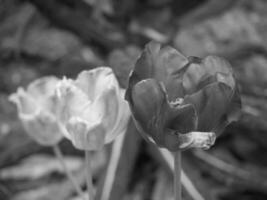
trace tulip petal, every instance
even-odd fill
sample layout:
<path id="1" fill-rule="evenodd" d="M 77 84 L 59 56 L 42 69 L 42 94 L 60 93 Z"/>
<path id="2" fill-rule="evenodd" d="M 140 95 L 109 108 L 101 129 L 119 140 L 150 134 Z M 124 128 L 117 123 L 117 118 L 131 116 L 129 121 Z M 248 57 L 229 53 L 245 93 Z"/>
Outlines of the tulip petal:
<path id="1" fill-rule="evenodd" d="M 183 151 L 192 148 L 197 148 L 208 149 L 214 144 L 216 137 L 215 133 L 211 132 L 194 132 L 196 131 L 185 133 L 187 134 L 182 134 L 178 133 L 178 134 L 173 131 L 167 131 L 168 135 L 167 133 L 165 140 L 166 140 L 166 148 L 170 151 L 176 152 L 177 150 L 181 150 Z"/>
<path id="2" fill-rule="evenodd" d="M 140 132 L 146 132 L 143 135 L 147 140 L 149 136 L 153 138 L 158 145 L 163 145 L 164 139 L 164 131 L 165 115 L 164 111 L 166 110 L 165 107 L 167 107 L 167 102 L 166 95 L 162 86 L 155 80 L 151 79 L 147 79 L 140 82 L 136 84 L 133 88 L 131 97 L 132 101 L 131 106 L 132 112 L 136 122 L 139 124 L 142 129 Z"/>
<path id="3" fill-rule="evenodd" d="M 141 134 L 149 141 L 151 141 L 151 136 L 157 145 L 170 149 L 179 148 L 172 145 L 179 145 L 179 140 L 178 133 L 183 133 L 194 130 L 196 127 L 196 111 L 192 105 L 170 105 L 167 99 L 166 93 L 163 86 L 154 79 L 147 79 L 136 84 L 133 89 L 132 96 L 132 100 L 131 107 L 133 115 L 137 125 L 137 127 L 141 128 Z"/>
<path id="4" fill-rule="evenodd" d="M 189 57 L 190 64 L 183 77 L 183 86 L 186 92 L 186 94 L 191 94 L 195 92 L 209 84 L 213 82 L 220 82 L 224 83 L 233 89 L 234 89 L 235 85 L 235 81 L 233 75 L 232 69 L 230 65 L 227 61 L 222 58 L 215 56 L 207 56 L 207 57 L 202 60 L 202 59 L 195 57 Z M 213 76 L 213 79 L 209 78 Z"/>
<path id="5" fill-rule="evenodd" d="M 56 110 L 57 104 L 55 97 L 55 90 L 57 83 L 58 85 L 59 80 L 57 77 L 53 76 L 45 76 L 47 77 L 43 77 L 36 80 L 31 83 L 30 84 L 27 89 L 27 94 L 31 96 L 36 102 L 39 105 L 45 110 L 50 110 L 48 111 L 53 112 Z"/>
<path id="6" fill-rule="evenodd" d="M 27 94 L 24 89 L 20 88 L 19 88 L 15 94 L 10 95 L 9 100 L 14 103 L 15 103 L 18 109 L 19 116 L 26 116 L 30 115 L 30 116 L 35 114 L 39 111 L 39 107 L 37 106 L 35 102 L 32 98 L 32 97 Z"/>
<path id="7" fill-rule="evenodd" d="M 152 78 L 155 72 L 155 66 L 156 57 L 160 50 L 160 44 L 156 42 L 151 42 L 146 45 L 139 58 L 137 59 L 134 70 L 130 77 L 129 82 L 129 86 L 132 85 L 136 84 L 136 83 L 145 79 Z"/>
<path id="8" fill-rule="evenodd" d="M 227 118 L 229 122 L 237 121 L 240 116 L 240 112 L 242 103 L 241 101 L 239 89 L 236 87 L 234 91 L 234 93 L 230 104 L 227 111 L 228 111 L 227 114 Z"/>
<path id="9" fill-rule="evenodd" d="M 136 62 L 134 70 L 131 75 L 129 81 L 129 90 L 138 82 L 146 79 L 153 78 L 160 82 L 164 83 L 168 96 L 169 100 L 173 101 L 177 98 L 183 96 L 183 89 L 180 74 L 183 68 L 188 62 L 187 58 L 181 54 L 175 49 L 168 46 L 163 48 L 161 48 L 160 44 L 156 42 L 151 42 L 146 45 L 145 49 L 140 56 Z M 128 91 L 126 97 L 126 99 L 128 95 Z"/>
<path id="10" fill-rule="evenodd" d="M 72 117 L 68 122 L 66 126 L 67 129 L 69 133 L 71 140 L 73 144 L 77 149 L 84 150 L 100 150 L 104 145 L 104 140 L 106 131 L 105 129 L 100 122 L 101 121 L 91 123 L 82 119 L 78 117 Z"/>
<path id="11" fill-rule="evenodd" d="M 204 58 L 203 62 L 207 72 L 208 72 L 212 75 L 218 72 L 225 74 L 232 74 L 233 72 L 232 68 L 229 62 L 226 60 L 220 57 L 216 56 L 212 55 L 214 56 L 208 56 Z"/>
<path id="12" fill-rule="evenodd" d="M 187 104 L 185 105 L 179 105 L 172 113 L 173 116 L 170 116 L 171 120 L 168 124 L 169 124 L 168 128 L 178 131 L 180 133 L 187 133 L 197 129 L 198 120 L 197 113 L 195 107 L 191 104 Z"/>
<path id="13" fill-rule="evenodd" d="M 55 100 L 55 84 L 59 81 L 54 77 L 44 77 L 37 80 L 31 83 L 26 91 L 20 87 L 16 93 L 11 95 L 10 100 L 17 104 L 18 110 L 18 114 L 21 121 L 27 133 L 31 137 L 37 142 L 42 145 L 48 145 L 48 146 L 57 144 L 61 140 L 63 136 L 57 120 L 55 114 L 57 107 Z"/>
<path id="14" fill-rule="evenodd" d="M 167 46 L 162 48 L 157 57 L 157 59 L 155 63 L 156 66 L 156 70 L 155 79 L 163 82 L 165 86 L 167 94 L 168 94 L 168 99 L 173 102 L 176 98 L 180 98 L 184 96 L 184 92 L 182 84 L 182 76 L 184 73 L 184 69 L 185 71 L 188 61 L 188 59 L 181 54 L 175 49 L 169 46 Z"/>
<path id="15" fill-rule="evenodd" d="M 217 82 L 207 86 L 198 92 L 191 95 L 187 95 L 184 100 L 186 103 L 190 103 L 194 105 L 198 113 L 198 131 L 208 132 L 213 131 L 214 127 L 218 127 L 222 121 L 222 119 L 227 113 L 228 106 L 229 106 L 232 100 L 233 94 L 233 90 L 227 85 L 223 83 Z"/>
<path id="16" fill-rule="evenodd" d="M 29 135 L 31 137 L 40 144 L 48 146 L 57 144 L 62 138 L 63 136 L 60 129 L 56 119 L 53 115 L 45 111 L 41 111 L 37 114 L 36 114 L 29 116 L 20 116 L 20 118 L 24 127 L 26 131 Z"/>
<path id="17" fill-rule="evenodd" d="M 69 79 L 62 79 L 57 86 L 57 91 L 58 101 L 61 102 L 57 105 L 59 106 L 58 110 L 59 110 L 57 114 L 61 123 L 65 124 L 70 118 L 72 116 L 80 116 L 88 106 L 91 102 L 89 100 L 87 96 L 82 90 L 75 86 L 73 81 Z"/>
<path id="18" fill-rule="evenodd" d="M 54 93 L 54 91 L 55 87 L 59 80 L 59 79 L 53 76 L 45 76 L 47 77 L 42 77 L 30 83 L 30 84 L 27 89 L 27 92 L 32 96 L 40 99 L 44 96 L 50 95 Z"/>
<path id="19" fill-rule="evenodd" d="M 240 95 L 237 87 L 234 92 L 233 96 L 230 103 L 229 102 L 228 107 L 226 111 L 226 115 L 221 118 L 221 120 L 216 127 L 215 126 L 213 132 L 217 133 L 217 135 L 222 133 L 222 132 L 226 127 L 228 125 L 232 122 L 236 121 L 238 120 L 240 116 L 241 104 L 241 100 Z"/>
<path id="20" fill-rule="evenodd" d="M 111 86 L 107 86 L 106 91 L 105 91 L 96 98 L 95 101 L 92 106 L 92 109 L 98 108 L 98 111 L 97 111 L 100 115 L 101 122 L 106 131 L 107 135 L 113 132 L 114 129 L 119 116 L 120 107 L 118 97 L 119 97 L 119 93 L 118 88 L 113 85 L 109 85 Z M 112 136 L 112 139 L 116 138 Z"/>
<path id="21" fill-rule="evenodd" d="M 114 128 L 106 134 L 105 143 L 108 143 L 114 140 L 114 139 L 117 135 L 124 134 L 128 126 L 128 122 L 130 118 L 130 110 L 128 104 L 122 97 L 124 96 L 125 92 L 125 90 L 121 90 L 120 92 L 120 96 L 118 98 L 119 105 L 119 109 L 116 119 L 117 117 L 117 119 L 114 125 Z"/>
<path id="22" fill-rule="evenodd" d="M 81 72 L 78 76 L 75 82 L 75 85 L 83 91 L 84 93 L 88 95 L 89 100 L 94 101 L 98 94 L 103 92 L 109 84 L 110 85 L 118 85 L 118 83 L 114 74 L 111 68 L 107 67 L 99 67 L 94 69 L 86 71 Z"/>

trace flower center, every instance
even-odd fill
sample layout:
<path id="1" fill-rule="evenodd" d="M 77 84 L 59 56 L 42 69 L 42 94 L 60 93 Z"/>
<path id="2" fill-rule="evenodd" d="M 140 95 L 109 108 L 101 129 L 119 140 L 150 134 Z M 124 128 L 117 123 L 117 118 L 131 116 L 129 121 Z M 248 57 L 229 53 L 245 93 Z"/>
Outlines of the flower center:
<path id="1" fill-rule="evenodd" d="M 184 99 L 182 98 L 179 98 L 175 99 L 175 100 L 170 102 L 171 105 L 174 106 L 181 105 L 182 104 Z"/>

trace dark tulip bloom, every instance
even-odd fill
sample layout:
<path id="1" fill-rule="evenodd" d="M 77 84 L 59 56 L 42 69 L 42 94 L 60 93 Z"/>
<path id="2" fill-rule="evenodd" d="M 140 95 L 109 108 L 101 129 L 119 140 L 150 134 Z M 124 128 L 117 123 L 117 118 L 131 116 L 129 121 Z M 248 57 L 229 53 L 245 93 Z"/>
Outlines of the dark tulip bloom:
<path id="1" fill-rule="evenodd" d="M 161 48 L 161 44 L 154 42 L 150 42 L 145 48 L 136 62 L 135 67 L 130 76 L 125 98 L 129 103 L 135 123 L 140 132 L 144 138 L 155 143 L 160 147 L 164 147 L 172 151 L 194 147 L 208 147 L 214 143 L 214 138 L 219 135 L 226 126 L 237 118 L 241 106 L 241 102 L 232 68 L 228 62 L 222 58 L 215 56 L 208 56 L 203 59 L 195 57 L 186 57 L 173 48 L 168 46 Z"/>

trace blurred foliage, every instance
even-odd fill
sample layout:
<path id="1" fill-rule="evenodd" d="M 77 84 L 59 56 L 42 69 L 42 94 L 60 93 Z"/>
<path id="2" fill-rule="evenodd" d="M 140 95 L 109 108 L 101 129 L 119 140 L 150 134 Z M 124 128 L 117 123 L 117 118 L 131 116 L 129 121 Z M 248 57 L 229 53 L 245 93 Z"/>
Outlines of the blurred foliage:
<path id="1" fill-rule="evenodd" d="M 0 0 L 0 151 L 0 199 L 22 200 L 61 199 L 74 199 L 76 195 L 70 184 L 51 160 L 44 165 L 42 159 L 53 154 L 49 148 L 39 146 L 25 134 L 16 116 L 15 107 L 7 99 L 9 94 L 15 91 L 18 86 L 25 86 L 34 79 L 51 74 L 61 77 L 65 75 L 74 78 L 81 70 L 94 68 L 98 66 L 110 66 L 118 77 L 122 87 L 127 87 L 127 76 L 145 43 L 152 40 L 170 44 L 188 56 L 204 56 L 210 54 L 216 54 L 227 58 L 234 68 L 236 77 L 239 81 L 243 104 L 242 113 L 239 121 L 229 126 L 213 148 L 204 154 L 200 152 L 188 152 L 184 154 L 183 164 L 184 170 L 195 186 L 206 200 L 254 199 L 267 199 L 266 155 L 267 149 L 267 41 L 267 2 L 263 0 L 254 1 L 246 0 L 231 1 L 209 0 L 183 0 L 179 1 L 171 0 L 100 0 Z M 111 189 L 109 199 L 156 199 L 172 199 L 172 184 L 171 171 L 162 157 L 150 146 L 142 141 L 135 132 L 134 126 L 130 123 L 127 134 L 122 145 L 114 182 Z M 103 152 L 95 155 L 92 162 L 97 166 L 94 172 L 94 184 L 104 188 L 105 170 L 110 157 L 112 148 L 110 144 Z M 66 156 L 74 156 L 79 160 L 83 156 L 81 152 L 74 149 L 70 143 L 64 140 L 59 144 Z M 75 167 L 77 179 L 84 190 L 85 184 L 83 170 Z M 42 168 L 42 176 L 31 176 L 29 165 L 33 170 Z M 184 190 L 184 199 L 193 199 L 190 191 Z M 33 160 L 41 154 L 40 161 Z"/>

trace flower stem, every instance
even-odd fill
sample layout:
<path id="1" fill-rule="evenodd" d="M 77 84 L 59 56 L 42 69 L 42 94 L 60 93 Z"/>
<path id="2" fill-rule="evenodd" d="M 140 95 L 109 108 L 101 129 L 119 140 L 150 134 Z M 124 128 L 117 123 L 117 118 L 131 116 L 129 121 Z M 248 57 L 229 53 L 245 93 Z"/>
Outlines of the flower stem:
<path id="1" fill-rule="evenodd" d="M 174 194 L 175 198 L 173 199 L 178 200 L 182 200 L 182 196 L 181 179 L 181 151 L 179 150 L 174 153 Z"/>
<path id="2" fill-rule="evenodd" d="M 68 168 L 65 162 L 64 161 L 63 155 L 58 145 L 54 145 L 53 148 L 54 153 L 60 162 L 68 178 L 72 183 L 75 189 L 77 194 L 81 197 L 83 196 L 83 193 L 80 187 L 73 176 L 73 175 Z"/>
<path id="3" fill-rule="evenodd" d="M 85 150 L 85 154 L 86 170 L 86 179 L 87 187 L 89 198 L 89 200 L 93 200 L 94 198 L 94 194 L 92 181 L 92 177 L 91 162 L 90 164 L 91 158 L 91 152 L 87 150 Z"/>

